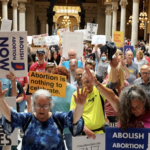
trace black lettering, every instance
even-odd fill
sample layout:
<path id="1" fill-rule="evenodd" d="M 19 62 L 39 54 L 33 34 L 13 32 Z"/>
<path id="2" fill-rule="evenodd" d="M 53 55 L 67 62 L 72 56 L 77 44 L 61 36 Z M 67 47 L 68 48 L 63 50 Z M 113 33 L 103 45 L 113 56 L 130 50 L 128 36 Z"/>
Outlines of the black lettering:
<path id="1" fill-rule="evenodd" d="M 5 135 L 5 139 L 9 142 L 7 143 L 5 144 L 7 145 L 12 145 L 12 141 L 11 140 L 8 136 L 9 135 Z"/>

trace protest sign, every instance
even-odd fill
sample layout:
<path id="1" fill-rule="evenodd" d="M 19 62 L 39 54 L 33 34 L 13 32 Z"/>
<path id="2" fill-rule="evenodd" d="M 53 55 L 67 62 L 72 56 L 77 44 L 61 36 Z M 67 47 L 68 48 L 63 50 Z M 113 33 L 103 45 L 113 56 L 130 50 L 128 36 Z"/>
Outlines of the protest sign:
<path id="1" fill-rule="evenodd" d="M 57 35 L 52 35 L 54 36 L 49 36 L 45 37 L 45 41 L 46 45 L 50 46 L 51 45 L 59 45 L 59 36 Z"/>
<path id="2" fill-rule="evenodd" d="M 1 31 L 11 31 L 12 21 L 13 20 L 3 19 L 2 18 Z"/>
<path id="3" fill-rule="evenodd" d="M 91 41 L 92 41 L 92 39 L 93 35 L 97 35 L 98 25 L 98 24 L 91 23 L 87 23 L 87 32 L 86 37 L 87 35 L 86 40 Z"/>
<path id="4" fill-rule="evenodd" d="M 124 48 L 124 56 L 126 60 L 126 52 L 128 51 L 132 51 L 133 52 L 133 56 L 134 54 L 134 47 L 132 46 L 125 45 Z M 133 58 L 132 60 L 134 61 L 134 56 Z"/>
<path id="5" fill-rule="evenodd" d="M 27 36 L 27 43 L 28 41 L 31 46 L 32 43 L 32 36 Z"/>
<path id="6" fill-rule="evenodd" d="M 46 73 L 42 73 L 38 72 L 30 71 L 29 84 L 29 91 L 30 93 L 34 93 L 36 90 L 41 89 L 46 89 L 53 95 L 51 96 L 65 97 L 66 93 L 66 77 L 64 76 L 52 74 Z"/>
<path id="7" fill-rule="evenodd" d="M 106 150 L 122 150 L 120 149 L 127 150 L 137 150 L 135 149 L 144 150 L 149 150 L 150 148 L 150 129 L 141 128 L 130 128 L 125 131 L 119 128 L 106 128 Z"/>
<path id="8" fill-rule="evenodd" d="M 94 35 L 92 39 L 92 43 L 90 44 L 94 45 L 101 44 L 105 45 L 106 43 L 106 36 L 104 35 Z"/>
<path id="9" fill-rule="evenodd" d="M 9 71 L 12 71 L 15 75 L 17 77 L 23 77 L 27 76 L 28 65 L 27 64 L 27 32 L 0 32 L 0 78 L 5 78 L 7 73 L 8 75 Z"/>
<path id="10" fill-rule="evenodd" d="M 74 32 L 79 32 L 83 33 L 83 39 L 86 40 L 86 38 L 87 30 L 85 29 L 81 30 L 74 30 Z"/>
<path id="11" fill-rule="evenodd" d="M 41 44 L 45 45 L 45 37 L 49 35 L 46 33 L 47 34 L 35 35 L 32 36 L 34 45 L 43 45 Z"/>
<path id="12" fill-rule="evenodd" d="M 82 136 L 72 137 L 72 144 L 73 150 L 105 150 L 105 134 L 96 134 L 96 139 L 88 138 L 86 137 L 88 136 Z"/>
<path id="13" fill-rule="evenodd" d="M 113 34 L 113 41 L 116 45 L 118 47 L 122 47 L 124 42 L 124 32 L 120 31 L 114 31 Z"/>
<path id="14" fill-rule="evenodd" d="M 74 49 L 76 52 L 76 58 L 79 59 L 80 59 L 81 55 L 82 57 L 83 49 L 83 33 L 67 32 L 65 32 L 64 35 L 63 40 L 64 38 L 63 43 L 63 52 L 62 56 L 66 58 L 67 60 L 68 58 L 68 53 L 70 49 Z"/>
<path id="15" fill-rule="evenodd" d="M 0 126 L 0 146 L 9 145 L 18 145 L 18 133 L 17 135 L 18 131 L 16 128 L 13 133 L 9 135 L 4 134 L 2 126 Z M 8 105 L 16 109 L 16 97 L 5 97 L 5 100 Z M 2 118 L 2 115 L 0 111 L 0 118 Z"/>
<path id="16" fill-rule="evenodd" d="M 60 39 L 61 40 L 60 43 L 63 43 L 63 39 L 65 31 L 66 32 L 70 32 L 69 28 L 62 28 L 64 29 L 59 29 L 59 33 Z"/>

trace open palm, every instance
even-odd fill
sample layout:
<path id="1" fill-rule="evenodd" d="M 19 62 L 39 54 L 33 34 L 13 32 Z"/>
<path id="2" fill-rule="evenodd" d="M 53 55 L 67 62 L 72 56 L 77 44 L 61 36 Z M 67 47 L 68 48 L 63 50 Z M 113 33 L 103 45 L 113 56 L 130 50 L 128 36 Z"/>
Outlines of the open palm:
<path id="1" fill-rule="evenodd" d="M 0 80 L 0 101 L 3 100 L 4 100 L 5 95 L 8 90 L 9 89 L 5 89 L 3 92 L 2 88 L 2 84 Z"/>

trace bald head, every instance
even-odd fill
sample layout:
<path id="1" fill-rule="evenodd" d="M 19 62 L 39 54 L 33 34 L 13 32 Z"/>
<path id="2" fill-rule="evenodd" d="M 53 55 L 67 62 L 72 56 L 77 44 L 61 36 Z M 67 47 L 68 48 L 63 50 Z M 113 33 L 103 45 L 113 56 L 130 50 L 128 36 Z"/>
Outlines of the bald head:
<path id="1" fill-rule="evenodd" d="M 140 68 L 140 73 L 142 70 L 146 70 L 149 71 L 149 67 L 150 66 L 144 65 Z"/>
<path id="2" fill-rule="evenodd" d="M 127 63 L 130 62 L 132 62 L 133 56 L 133 52 L 129 50 L 129 51 L 126 52 L 126 59 Z"/>
<path id="3" fill-rule="evenodd" d="M 73 59 L 77 58 L 76 57 L 76 53 L 74 49 L 70 49 L 68 53 L 68 56 L 70 60 Z"/>

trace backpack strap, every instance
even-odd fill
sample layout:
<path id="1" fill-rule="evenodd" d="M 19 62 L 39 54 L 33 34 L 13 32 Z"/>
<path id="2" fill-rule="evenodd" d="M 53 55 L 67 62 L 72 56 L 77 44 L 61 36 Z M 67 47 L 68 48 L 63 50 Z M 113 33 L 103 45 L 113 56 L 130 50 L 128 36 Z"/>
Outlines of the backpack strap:
<path id="1" fill-rule="evenodd" d="M 24 134 L 26 130 L 32 119 L 33 115 L 33 113 L 30 118 L 29 118 L 27 122 L 24 126 L 23 129 Z"/>
<path id="2" fill-rule="evenodd" d="M 104 115 L 104 119 L 105 117 L 105 113 L 104 106 L 104 102 L 103 98 L 100 93 L 99 93 L 101 101 L 103 111 Z"/>

